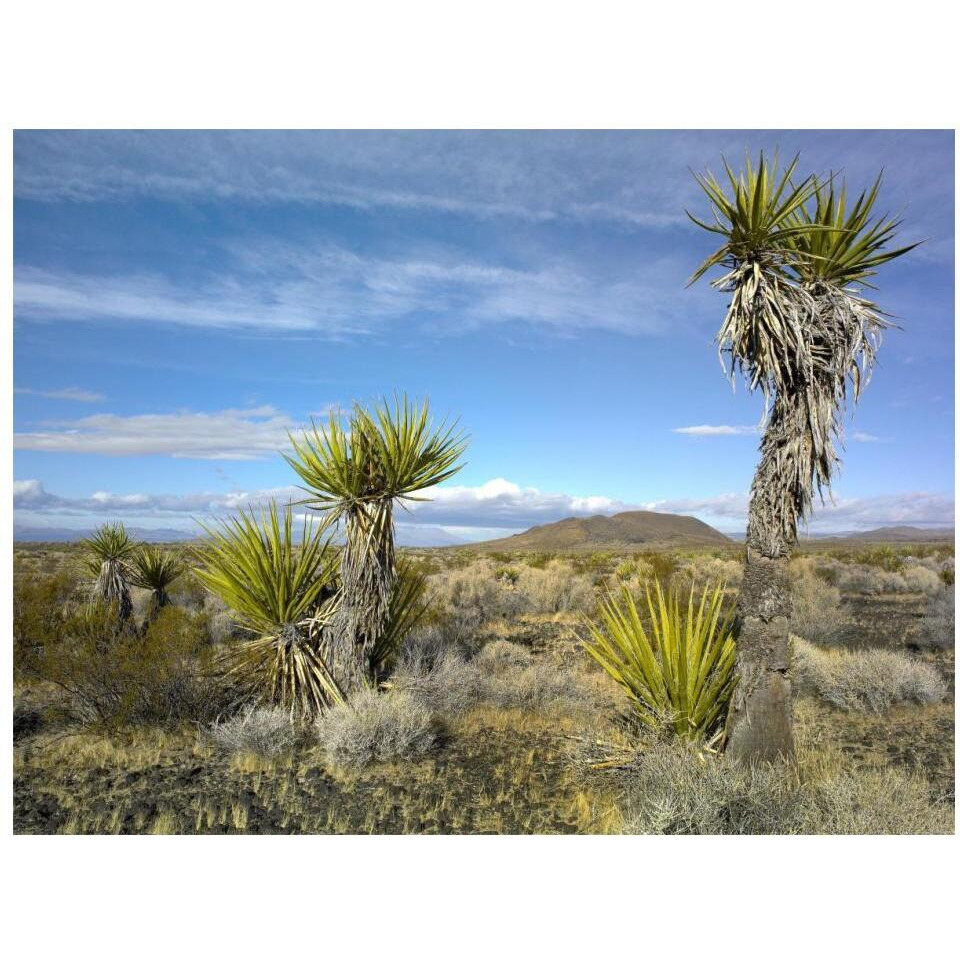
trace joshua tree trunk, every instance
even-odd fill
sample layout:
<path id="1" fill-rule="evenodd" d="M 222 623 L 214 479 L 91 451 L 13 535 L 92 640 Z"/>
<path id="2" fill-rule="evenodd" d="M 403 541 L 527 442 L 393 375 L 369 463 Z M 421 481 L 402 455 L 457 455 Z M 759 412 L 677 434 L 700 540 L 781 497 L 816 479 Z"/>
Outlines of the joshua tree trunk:
<path id="1" fill-rule="evenodd" d="M 118 621 L 121 625 L 125 624 L 132 612 L 132 603 L 126 581 L 119 564 L 114 560 L 106 560 L 101 563 L 99 575 L 94 586 L 94 595 L 96 599 L 108 604 L 116 604 Z"/>
<path id="2" fill-rule="evenodd" d="M 371 655 L 387 624 L 390 600 L 396 575 L 392 519 L 392 510 L 388 502 L 359 508 L 347 515 L 345 544 L 341 558 L 341 578 L 342 588 L 340 606 L 331 623 L 326 646 L 331 673 L 344 694 L 348 696 L 371 682 Z"/>
<path id="3" fill-rule="evenodd" d="M 795 494 L 796 462 L 791 455 L 790 428 L 795 421 L 778 397 L 761 448 L 762 454 L 751 492 L 747 534 L 745 574 L 737 608 L 737 670 L 740 680 L 733 694 L 726 727 L 726 751 L 733 759 L 747 762 L 794 758 L 791 697 L 789 625 L 791 610 L 787 564 L 796 529 Z"/>

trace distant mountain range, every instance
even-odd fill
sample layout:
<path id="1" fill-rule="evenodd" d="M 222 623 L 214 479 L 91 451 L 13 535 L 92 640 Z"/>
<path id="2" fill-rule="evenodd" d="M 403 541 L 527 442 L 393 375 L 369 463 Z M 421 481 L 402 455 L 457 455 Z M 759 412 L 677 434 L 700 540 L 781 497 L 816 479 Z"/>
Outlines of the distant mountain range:
<path id="1" fill-rule="evenodd" d="M 830 539 L 844 539 L 871 542 L 929 542 L 952 541 L 955 536 L 955 530 L 951 528 L 920 528 L 912 526 L 901 525 L 884 527 L 871 530 L 832 535 Z"/>
<path id="2" fill-rule="evenodd" d="M 744 542 L 744 533 L 724 534 L 693 517 L 647 511 L 628 511 L 616 515 L 566 519 L 532 528 L 509 537 L 476 543 L 467 543 L 436 528 L 417 529 L 413 524 L 404 524 L 398 531 L 397 544 L 410 547 L 454 547 L 484 550 L 548 551 L 563 550 L 630 550 L 653 546 L 718 545 Z M 923 528 L 899 525 L 864 531 L 849 531 L 801 536 L 800 540 L 920 543 L 954 541 L 954 528 Z M 90 535 L 92 530 L 14 526 L 14 542 L 74 542 Z M 176 542 L 197 539 L 201 534 L 170 528 L 127 528 L 133 539 L 149 542 Z"/>
<path id="3" fill-rule="evenodd" d="M 693 517 L 647 511 L 628 511 L 609 516 L 600 515 L 584 518 L 570 518 L 533 528 L 510 537 L 470 544 L 471 548 L 482 550 L 556 551 L 561 550 L 631 550 L 648 546 L 723 545 L 732 543 L 731 539 L 705 523 Z"/>
<path id="4" fill-rule="evenodd" d="M 26 527 L 14 525 L 13 538 L 15 542 L 74 542 L 91 535 L 94 529 L 82 530 L 67 528 Z M 150 542 L 173 542 L 197 539 L 199 535 L 182 530 L 161 528 L 153 529 L 127 527 L 127 533 L 135 540 Z"/>

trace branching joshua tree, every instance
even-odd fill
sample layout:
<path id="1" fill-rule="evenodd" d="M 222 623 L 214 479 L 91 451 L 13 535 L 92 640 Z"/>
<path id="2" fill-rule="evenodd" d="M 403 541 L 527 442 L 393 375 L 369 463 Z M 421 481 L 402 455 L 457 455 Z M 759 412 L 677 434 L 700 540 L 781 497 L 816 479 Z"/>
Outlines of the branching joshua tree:
<path id="1" fill-rule="evenodd" d="M 129 592 L 129 584 L 131 576 L 130 562 L 140 546 L 130 539 L 122 523 L 101 525 L 91 537 L 81 540 L 88 552 L 84 563 L 94 578 L 93 596 L 96 601 L 116 606 L 119 624 L 125 624 L 132 611 L 132 605 Z"/>
<path id="2" fill-rule="evenodd" d="M 201 564 L 195 571 L 199 579 L 233 609 L 252 638 L 230 647 L 225 655 L 229 672 L 238 680 L 245 693 L 285 705 L 297 716 L 312 716 L 344 698 L 327 667 L 314 626 L 330 617 L 337 606 L 336 559 L 325 535 L 326 523 L 317 527 L 305 521 L 299 545 L 294 539 L 292 510 L 287 506 L 282 515 L 274 503 L 258 517 L 244 513 L 223 522 L 218 530 L 205 528 L 210 538 L 195 549 Z"/>
<path id="3" fill-rule="evenodd" d="M 186 565 L 179 557 L 158 547 L 143 546 L 133 557 L 131 577 L 131 581 L 135 586 L 151 591 L 149 618 L 153 618 L 161 609 L 169 603 L 169 588 L 185 571 Z"/>
<path id="4" fill-rule="evenodd" d="M 691 284 L 716 265 L 727 271 L 712 285 L 732 297 L 718 338 L 721 353 L 729 356 L 731 377 L 740 372 L 751 390 L 759 388 L 764 395 L 766 424 L 749 504 L 746 571 L 738 604 L 737 670 L 740 677 L 727 718 L 726 749 L 733 758 L 751 761 L 793 756 L 788 625 L 790 606 L 786 564 L 800 522 L 809 516 L 814 495 L 828 489 L 838 461 L 835 442 L 842 442 L 843 415 L 848 394 L 856 401 L 872 369 L 883 329 L 891 325 L 881 310 L 859 292 L 878 267 L 913 248 L 886 249 L 900 222 L 872 216 L 881 178 L 848 209 L 845 187 L 813 176 L 796 180 L 797 158 L 782 172 L 762 157 L 755 167 L 748 158 L 740 175 L 725 164 L 727 185 L 710 174 L 696 177 L 711 203 L 713 223 L 690 217 L 695 223 L 722 238 L 722 246 L 695 271 Z"/>
<path id="5" fill-rule="evenodd" d="M 428 499 L 417 494 L 453 476 L 466 445 L 465 437 L 447 424 L 432 424 L 427 403 L 416 405 L 404 397 L 391 404 L 384 401 L 371 410 L 355 404 L 345 425 L 332 413 L 325 431 L 314 428 L 299 439 L 291 437 L 295 455 L 286 459 L 300 477 L 309 496 L 303 503 L 342 523 L 345 540 L 340 563 L 341 597 L 338 610 L 324 630 L 324 646 L 331 671 L 345 694 L 370 684 L 375 660 L 383 648 L 397 576 L 394 539 L 393 503 Z"/>

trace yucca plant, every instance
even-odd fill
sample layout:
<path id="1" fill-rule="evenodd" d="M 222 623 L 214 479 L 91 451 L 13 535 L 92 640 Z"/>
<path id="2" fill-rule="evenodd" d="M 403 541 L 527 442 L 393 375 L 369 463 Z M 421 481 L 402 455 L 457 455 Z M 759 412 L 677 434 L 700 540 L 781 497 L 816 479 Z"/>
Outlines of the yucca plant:
<path id="1" fill-rule="evenodd" d="M 647 625 L 628 588 L 622 586 L 619 597 L 611 593 L 599 604 L 597 621 L 586 621 L 591 638 L 583 641 L 586 652 L 625 690 L 637 719 L 652 728 L 671 728 L 678 737 L 693 740 L 711 739 L 720 729 L 735 683 L 735 647 L 730 616 L 723 613 L 724 585 L 704 586 L 697 601 L 692 589 L 684 606 L 673 587 L 665 593 L 657 579 L 646 587 L 644 609 Z"/>
<path id="2" fill-rule="evenodd" d="M 423 618 L 430 606 L 426 598 L 426 577 L 409 563 L 401 560 L 397 565 L 397 574 L 390 600 L 385 628 L 379 637 L 371 655 L 371 667 L 374 679 L 379 679 L 393 664 L 404 640 Z"/>
<path id="3" fill-rule="evenodd" d="M 336 608 L 335 563 L 324 524 L 316 526 L 305 520 L 299 545 L 294 541 L 292 508 L 281 511 L 273 504 L 259 515 L 241 512 L 215 529 L 204 527 L 210 538 L 195 549 L 201 565 L 194 570 L 200 581 L 239 615 L 242 627 L 254 636 L 231 647 L 225 655 L 227 670 L 248 692 L 288 707 L 293 715 L 314 716 L 329 704 L 342 702 L 342 695 L 326 664 L 315 626 L 331 616 Z"/>
<path id="4" fill-rule="evenodd" d="M 134 554 L 132 562 L 131 582 L 136 586 L 151 592 L 149 617 L 152 619 L 159 611 L 170 602 L 169 587 L 186 571 L 186 565 L 182 559 L 174 554 L 157 547 L 143 546 Z"/>
<path id="5" fill-rule="evenodd" d="M 761 158 L 756 168 L 747 157 L 744 172 L 736 176 L 726 163 L 728 187 L 709 175 L 697 178 L 712 207 L 713 224 L 691 217 L 699 226 L 723 238 L 723 245 L 694 272 L 692 283 L 717 264 L 728 271 L 712 284 L 732 296 L 718 336 L 721 353 L 729 355 L 731 377 L 740 370 L 749 388 L 762 390 L 768 412 L 759 463 L 752 484 L 747 533 L 747 565 L 739 601 L 738 670 L 740 681 L 729 713 L 727 748 L 732 757 L 754 761 L 793 755 L 789 653 L 789 583 L 785 563 L 796 540 L 798 523 L 810 515 L 814 493 L 828 488 L 838 460 L 834 441 L 842 438 L 842 420 L 849 382 L 856 401 L 874 363 L 882 329 L 890 324 L 879 309 L 853 286 L 873 276 L 877 267 L 913 248 L 888 249 L 899 223 L 873 214 L 880 178 L 848 208 L 845 188 L 812 175 L 795 184 L 796 158 L 781 176 Z"/>
<path id="6" fill-rule="evenodd" d="M 139 548 L 138 543 L 130 539 L 122 523 L 101 525 L 90 538 L 85 538 L 81 541 L 87 552 L 84 562 L 86 567 L 94 577 L 93 596 L 95 600 L 106 605 L 115 605 L 118 623 L 125 623 L 133 610 L 129 592 L 131 574 L 130 563 Z"/>
<path id="7" fill-rule="evenodd" d="M 403 396 L 391 404 L 384 401 L 369 410 L 356 403 L 345 423 L 333 412 L 324 431 L 316 427 L 299 438 L 290 437 L 295 456 L 286 458 L 301 479 L 308 497 L 301 503 L 326 513 L 331 520 L 342 522 L 345 539 L 340 561 L 341 605 L 326 631 L 325 647 L 330 653 L 330 666 L 344 691 L 351 692 L 371 683 L 372 659 L 387 626 L 396 577 L 393 503 L 425 499 L 420 493 L 452 476 L 461 468 L 457 464 L 466 446 L 464 437 L 446 423 L 433 424 L 427 403 L 416 405 Z"/>

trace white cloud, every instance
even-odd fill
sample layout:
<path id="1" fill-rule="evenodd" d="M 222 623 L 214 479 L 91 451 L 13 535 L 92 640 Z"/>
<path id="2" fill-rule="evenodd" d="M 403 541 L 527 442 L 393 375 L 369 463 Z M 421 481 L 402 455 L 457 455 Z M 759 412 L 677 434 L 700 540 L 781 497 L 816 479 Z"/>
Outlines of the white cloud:
<path id="1" fill-rule="evenodd" d="M 460 251 L 429 251 L 400 258 L 364 256 L 331 244 L 293 245 L 267 240 L 227 248 L 232 260 L 228 272 L 188 284 L 157 275 L 87 275 L 18 265 L 15 270 L 14 302 L 17 318 L 38 321 L 138 322 L 214 329 L 267 331 L 275 334 L 312 333 L 337 339 L 374 332 L 391 323 L 409 320 L 451 333 L 510 321 L 563 329 L 598 328 L 639 335 L 664 329 L 676 306 L 673 290 L 661 282 L 665 271 L 675 273 L 676 284 L 683 284 L 685 267 L 662 259 L 651 261 L 625 279 L 585 272 L 582 265 L 555 258 L 528 269 L 474 261 Z"/>
<path id="2" fill-rule="evenodd" d="M 395 515 L 405 543 L 423 544 L 492 539 L 571 516 L 610 514 L 634 508 L 696 516 L 727 532 L 744 531 L 749 500 L 746 493 L 731 493 L 699 499 L 664 499 L 632 504 L 604 496 L 579 497 L 561 493 L 550 493 L 497 478 L 476 486 L 442 486 L 429 492 L 431 501 L 413 503 Z M 303 501 L 305 492 L 293 486 L 224 493 L 200 492 L 187 494 L 113 493 L 101 490 L 85 498 L 65 498 L 47 492 L 40 480 L 31 479 L 14 482 L 14 515 L 19 526 L 41 526 L 59 523 L 87 528 L 104 521 L 119 518 L 141 526 L 167 525 L 196 532 L 193 518 L 204 520 L 226 515 L 238 509 L 258 508 L 273 500 L 283 504 Z M 815 532 L 868 529 L 884 525 L 953 526 L 955 502 L 950 494 L 914 492 L 866 498 L 839 498 L 816 509 L 810 529 Z"/>
<path id="3" fill-rule="evenodd" d="M 888 438 L 883 438 L 866 432 L 859 431 L 852 433 L 851 438 L 853 441 L 863 443 L 886 443 L 893 442 Z"/>
<path id="4" fill-rule="evenodd" d="M 162 455 L 171 457 L 211 460 L 250 460 L 270 458 L 289 446 L 288 433 L 299 426 L 293 419 L 269 405 L 245 410 L 231 409 L 210 413 L 184 411 L 168 414 L 147 414 L 127 416 L 100 414 L 73 420 L 50 421 L 48 430 L 14 433 L 14 449 L 67 453 L 99 454 L 110 456 Z"/>
<path id="5" fill-rule="evenodd" d="M 753 435 L 760 432 L 760 428 L 756 426 L 708 425 L 696 425 L 684 427 L 672 428 L 674 433 L 696 436 L 719 436 L 742 435 Z"/>
<path id="6" fill-rule="evenodd" d="M 921 492 L 902 493 L 860 498 L 849 498 L 838 495 L 822 504 L 816 502 L 808 529 L 816 533 L 835 531 L 862 530 L 897 524 L 936 527 L 948 527 L 954 525 L 954 498 L 952 494 Z M 712 497 L 697 499 L 666 499 L 651 501 L 644 505 L 645 509 L 696 515 L 707 522 L 727 531 L 744 531 L 746 526 L 749 497 L 747 493 L 730 493 Z"/>
<path id="7" fill-rule="evenodd" d="M 68 387 L 59 389 L 45 390 L 22 387 L 14 387 L 14 394 L 32 395 L 48 399 L 59 399 L 85 403 L 98 403 L 107 399 L 103 394 L 74 387 Z"/>

